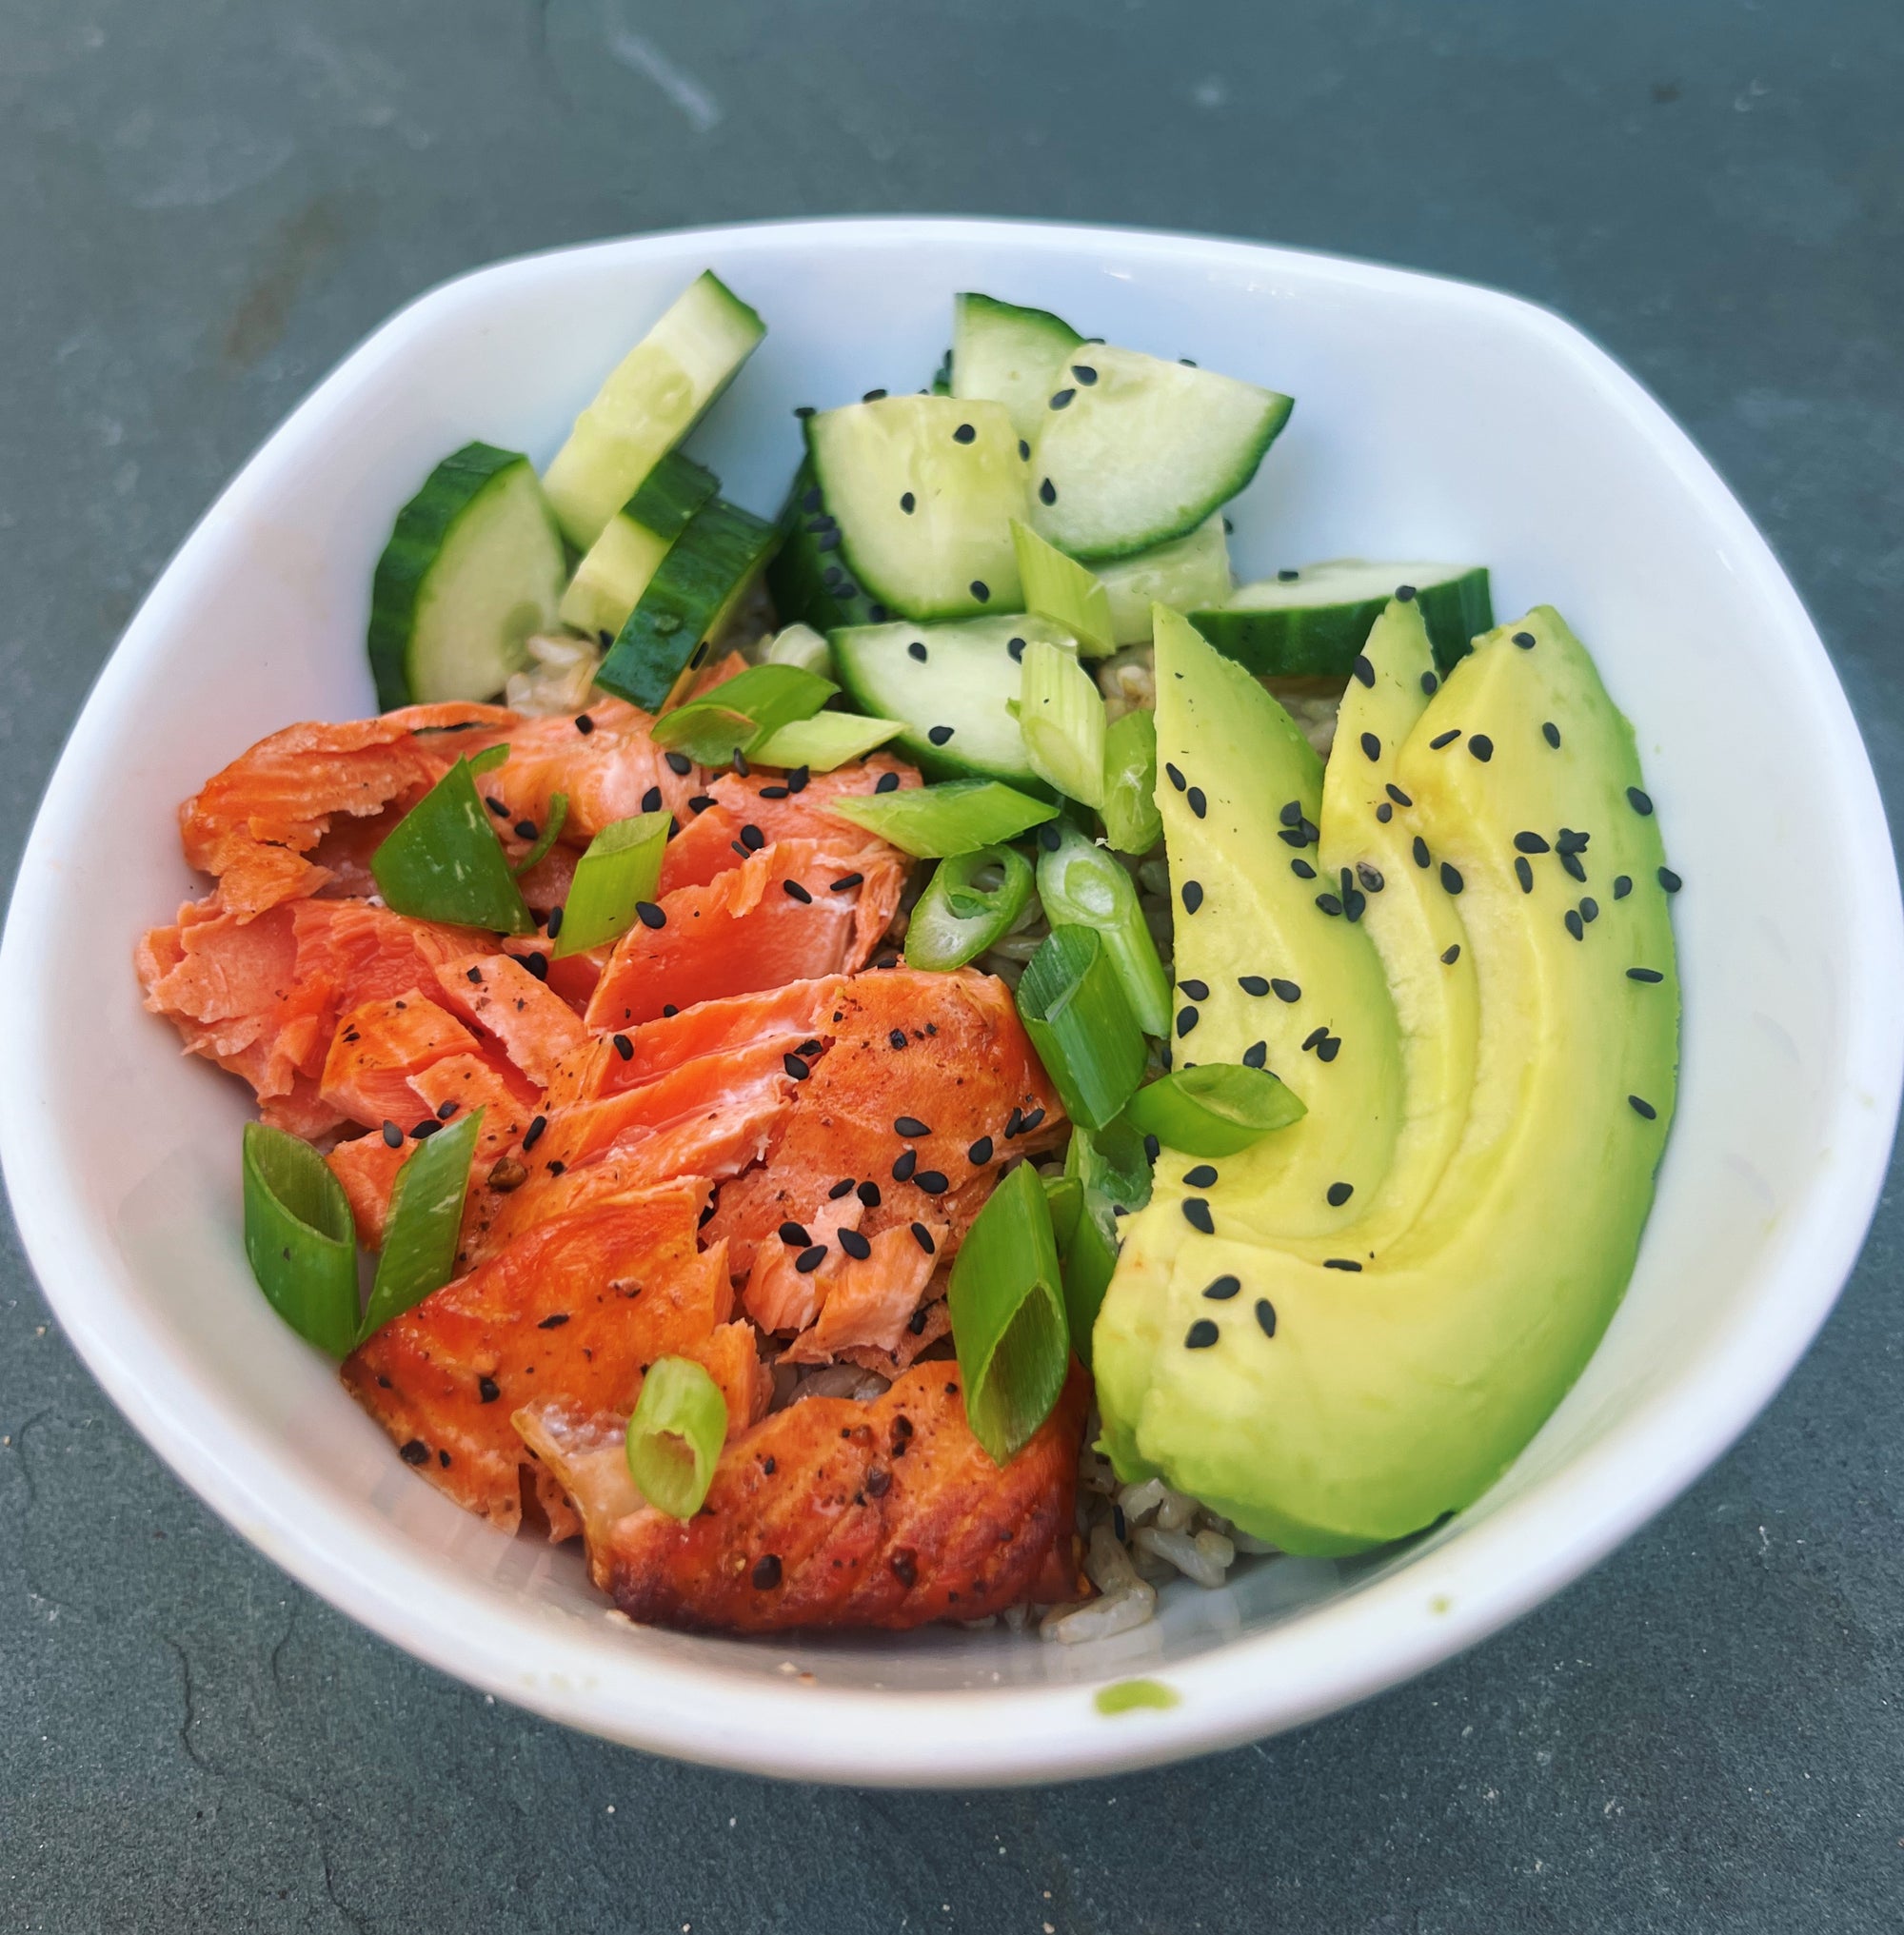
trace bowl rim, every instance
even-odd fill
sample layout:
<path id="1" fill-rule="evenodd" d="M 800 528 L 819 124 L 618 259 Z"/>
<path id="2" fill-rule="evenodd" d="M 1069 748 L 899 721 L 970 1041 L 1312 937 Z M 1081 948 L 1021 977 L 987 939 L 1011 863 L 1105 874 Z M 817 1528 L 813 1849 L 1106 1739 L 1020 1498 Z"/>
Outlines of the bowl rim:
<path id="1" fill-rule="evenodd" d="M 1398 1573 L 1164 1668 L 1180 1703 L 1107 1722 L 1093 1705 L 1102 1678 L 930 1692 L 817 1687 L 631 1645 L 605 1675 L 598 1637 L 547 1609 L 497 1607 L 474 1577 L 446 1579 L 389 1527 L 370 1535 L 299 1485 L 293 1464 L 222 1413 L 215 1389 L 143 1322 L 104 1235 L 90 1227 L 36 1126 L 31 1083 L 0 1084 L 0 1155 L 25 1252 L 66 1334 L 116 1406 L 178 1477 L 237 1531 L 316 1594 L 406 1650 L 499 1698 L 610 1740 L 694 1762 L 792 1778 L 880 1786 L 957 1787 L 1109 1774 L 1243 1744 L 1356 1703 L 1478 1642 L 1572 1582 L 1698 1478 L 1750 1425 L 1810 1345 L 1855 1262 L 1887 1170 L 1904 1076 L 1904 1007 L 1893 995 L 1904 961 L 1904 912 L 1879 789 L 1843 690 L 1795 592 L 1747 513 L 1688 436 L 1634 377 L 1571 324 L 1539 306 L 1473 284 L 1308 249 L 1138 227 L 959 217 L 845 217 L 718 225 L 616 238 L 522 255 L 457 276 L 418 296 L 372 332 L 311 390 L 227 484 L 159 575 L 101 669 L 63 749 L 23 854 L 0 950 L 0 1009 L 30 1018 L 47 967 L 24 937 L 41 931 L 58 889 L 61 819 L 124 734 L 132 675 L 218 570 L 211 527 L 296 445 L 313 437 L 349 390 L 457 306 L 560 259 L 706 246 L 727 259 L 759 247 L 1002 244 L 1077 255 L 1116 250 L 1183 268 L 1299 267 L 1306 276 L 1505 312 L 1568 358 L 1643 438 L 1725 535 L 1735 566 L 1794 648 L 1792 667 L 1830 738 L 1846 863 L 1865 890 L 1846 911 L 1844 1039 L 1825 1143 L 1832 1151 L 1768 1252 L 1759 1292 L 1684 1381 L 1649 1398 L 1521 1497 Z"/>

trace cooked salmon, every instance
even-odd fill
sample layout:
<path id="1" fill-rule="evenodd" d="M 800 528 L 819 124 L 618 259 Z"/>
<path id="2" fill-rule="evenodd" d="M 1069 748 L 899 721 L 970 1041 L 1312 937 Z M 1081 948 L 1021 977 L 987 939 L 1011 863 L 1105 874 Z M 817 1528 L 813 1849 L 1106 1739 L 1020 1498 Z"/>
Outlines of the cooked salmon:
<path id="1" fill-rule="evenodd" d="M 625 1470 L 605 1456 L 619 1422 L 570 1405 L 526 1406 L 518 1429 L 572 1497 L 586 1532 L 591 1575 L 635 1621 L 744 1634 L 798 1628 L 913 1628 L 944 1618 L 978 1619 L 1028 1599 L 1052 1602 L 1089 1595 L 1076 1559 L 1072 1507 L 1088 1386 L 1076 1365 L 1053 1413 L 1009 1465 L 997 1467 L 968 1429 L 955 1366 L 917 1365 L 875 1401 L 811 1398 L 770 1416 L 725 1446 L 702 1510 L 681 1522 L 642 1502 Z"/>

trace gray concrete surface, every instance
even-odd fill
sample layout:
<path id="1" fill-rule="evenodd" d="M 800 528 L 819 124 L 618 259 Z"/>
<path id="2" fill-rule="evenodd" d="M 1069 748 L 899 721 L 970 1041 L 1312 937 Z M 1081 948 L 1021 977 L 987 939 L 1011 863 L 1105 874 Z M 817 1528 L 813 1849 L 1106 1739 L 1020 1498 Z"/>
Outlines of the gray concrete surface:
<path id="1" fill-rule="evenodd" d="M 968 210 L 1193 227 L 1366 254 L 1497 283 L 1569 312 L 1638 371 L 1718 460 L 1788 563 L 1840 665 L 1895 812 L 1904 781 L 1897 601 L 1904 585 L 1904 12 L 1881 0 L 1597 0 L 1597 4 L 1284 0 L 5 0 L 0 38 L 0 855 L 10 873 L 56 747 L 120 624 L 204 504 L 300 393 L 396 304 L 453 270 L 545 244 L 708 220 L 852 210 Z M 1765 1419 L 1707 1481 L 1585 1583 L 1471 1657 L 1301 1735 L 1156 1775 L 1062 1790 L 950 1798 L 808 1790 L 660 1765 L 490 1705 L 345 1623 L 213 1522 L 121 1424 L 69 1352 L 10 1241 L 0 1260 L 0 1927 L 38 1930 L 638 1930 L 1188 1935 L 1188 1931 L 1894 1931 L 1904 1927 L 1904 1372 L 1896 1297 L 1904 1227 L 1892 1197 L 1824 1338 Z"/>

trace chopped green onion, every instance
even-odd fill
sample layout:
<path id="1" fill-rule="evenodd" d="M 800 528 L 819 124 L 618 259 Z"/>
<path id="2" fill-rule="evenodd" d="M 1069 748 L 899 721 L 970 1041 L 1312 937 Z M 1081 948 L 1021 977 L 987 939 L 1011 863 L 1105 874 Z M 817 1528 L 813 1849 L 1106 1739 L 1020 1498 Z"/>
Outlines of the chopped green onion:
<path id="1" fill-rule="evenodd" d="M 1003 1465 L 1022 1448 L 1048 1416 L 1065 1382 L 1069 1353 L 1061 1268 L 1043 1189 L 1035 1169 L 1021 1162 L 1001 1180 L 971 1227 L 953 1265 L 948 1296 L 955 1348 L 963 1381 L 966 1415 L 973 1432 L 997 1464 Z"/>
<path id="2" fill-rule="evenodd" d="M 1201 1157 L 1222 1156 L 1243 1150 L 1269 1133 L 1296 1122 L 1306 1113 L 1305 1105 L 1272 1073 L 1236 1064 L 1202 1063 L 1167 1075 L 1139 1091 L 1128 1106 L 1125 1118 L 1140 1133 L 1153 1135 L 1176 1152 Z"/>
<path id="3" fill-rule="evenodd" d="M 1088 838 L 1068 826 L 1061 829 L 1056 850 L 1041 852 L 1038 865 L 1038 890 L 1052 926 L 1070 924 L 1094 928 L 1101 935 L 1139 1026 L 1148 1035 L 1166 1038 L 1170 1031 L 1171 990 L 1140 907 L 1134 879 L 1124 866 Z"/>
<path id="4" fill-rule="evenodd" d="M 555 844 L 565 823 L 569 804 L 566 793 L 557 792 L 551 796 L 546 819 L 543 829 L 523 858 L 516 863 L 513 871 L 518 880 L 543 859 Z"/>
<path id="5" fill-rule="evenodd" d="M 1083 1204 L 1084 1187 L 1076 1175 L 1066 1175 L 1041 1177 L 1056 1244 L 1061 1257 L 1071 1243 Z"/>
<path id="6" fill-rule="evenodd" d="M 669 1355 L 656 1360 L 647 1370 L 626 1433 L 626 1458 L 630 1473 L 645 1500 L 670 1517 L 685 1521 L 699 1510 L 711 1485 L 728 1424 L 725 1400 L 718 1384 L 700 1362 Z"/>
<path id="7" fill-rule="evenodd" d="M 1071 653 L 1043 640 L 1032 640 L 1022 653 L 1022 675 L 1017 714 L 1028 761 L 1039 777 L 1061 792 L 1094 808 L 1102 803 L 1105 761 L 1106 710 L 1095 681 Z"/>
<path id="8" fill-rule="evenodd" d="M 1100 657 L 1116 649 L 1116 640 L 1108 589 L 1089 569 L 1060 551 L 1021 521 L 1011 520 L 1011 532 L 1026 611 L 1048 618 L 1071 632 L 1085 654 Z"/>
<path id="9" fill-rule="evenodd" d="M 278 1314 L 307 1341 L 340 1358 L 353 1347 L 357 1324 L 358 1288 L 354 1226 L 348 1201 L 339 1181 L 317 1151 L 295 1135 L 251 1121 L 243 1130 L 242 1154 L 245 1248 L 256 1280 Z"/>
<path id="10" fill-rule="evenodd" d="M 839 689 L 832 681 L 790 664 L 764 664 L 751 667 L 709 691 L 660 715 L 649 731 L 653 741 L 662 748 L 683 750 L 702 764 L 724 764 L 737 749 L 748 755 L 783 726 L 815 715 Z"/>
<path id="11" fill-rule="evenodd" d="M 513 934 L 529 934 L 536 928 L 477 789 L 474 776 L 508 755 L 506 746 L 496 746 L 474 760 L 460 759 L 389 834 L 371 858 L 371 871 L 386 905 L 403 915 Z"/>
<path id="12" fill-rule="evenodd" d="M 1066 1155 L 1065 1175 L 1128 1211 L 1139 1211 L 1148 1203 L 1152 1190 L 1152 1167 L 1144 1149 L 1141 1133 L 1130 1123 L 1127 1113 L 1095 1133 L 1075 1126 Z"/>
<path id="13" fill-rule="evenodd" d="M 449 1281 L 453 1273 L 472 1158 L 485 1111 L 479 1107 L 435 1135 L 416 1143 L 397 1173 L 385 1227 L 384 1243 L 359 1334 L 359 1342 Z"/>
<path id="14" fill-rule="evenodd" d="M 639 903 L 652 899 L 659 881 L 671 816 L 660 811 L 614 821 L 598 833 L 577 864 L 552 955 L 559 958 L 614 941 L 635 922 Z"/>
<path id="15" fill-rule="evenodd" d="M 1109 1198 L 1088 1187 L 1081 1192 L 1081 1210 L 1071 1238 L 1061 1254 L 1061 1270 L 1068 1326 L 1074 1351 L 1087 1369 L 1091 1366 L 1092 1331 L 1118 1261 L 1119 1249 L 1114 1210 Z"/>
<path id="16" fill-rule="evenodd" d="M 754 763 L 783 769 L 803 766 L 813 772 L 830 772 L 870 752 L 905 730 L 904 722 L 836 711 L 821 711 L 810 718 L 783 725 L 747 755 Z"/>
<path id="17" fill-rule="evenodd" d="M 1012 930 L 1031 898 L 1034 875 L 1030 864 L 1010 847 L 989 846 L 942 860 L 912 913 L 904 940 L 907 966 L 943 972 L 962 966 L 986 951 Z"/>
<path id="18" fill-rule="evenodd" d="M 1073 1121 L 1095 1131 L 1119 1116 L 1141 1078 L 1146 1059 L 1145 1044 L 1100 931 L 1082 925 L 1055 926 L 1025 969 L 1017 992 L 1017 1005 L 1030 1039 Z"/>
<path id="19" fill-rule="evenodd" d="M 831 678 L 832 659 L 830 644 L 824 636 L 804 623 L 797 622 L 783 628 L 771 640 L 764 656 L 764 663 L 789 665 L 823 678 Z"/>
<path id="20" fill-rule="evenodd" d="M 1155 714 L 1146 708 L 1127 712 L 1111 723 L 1106 732 L 1102 813 L 1107 838 L 1116 850 L 1136 854 L 1146 854 L 1162 837 L 1162 823 L 1155 800 L 1157 774 Z"/>
<path id="21" fill-rule="evenodd" d="M 996 780 L 967 780 L 885 793 L 837 799 L 828 803 L 834 813 L 919 858 L 942 858 L 967 853 L 1011 839 L 1056 816 L 1058 808 Z"/>

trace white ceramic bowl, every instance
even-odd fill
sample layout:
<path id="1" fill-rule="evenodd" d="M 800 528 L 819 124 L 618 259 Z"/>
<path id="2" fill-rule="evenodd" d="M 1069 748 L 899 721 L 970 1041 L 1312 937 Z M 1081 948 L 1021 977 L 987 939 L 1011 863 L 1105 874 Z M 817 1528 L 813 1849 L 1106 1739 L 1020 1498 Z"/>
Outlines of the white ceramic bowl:
<path id="1" fill-rule="evenodd" d="M 566 1723 L 657 1751 L 765 1772 L 882 1785 L 1000 1782 L 1102 1772 L 1240 1742 L 1313 1718 L 1396 1682 L 1484 1636 L 1576 1577 L 1715 1461 L 1780 1384 L 1825 1316 L 1857 1253 L 1887 1161 L 1904 1054 L 1897 885 L 1878 793 L 1840 688 L 1792 587 L 1725 485 L 1658 406 L 1597 348 L 1550 314 L 1494 293 L 1381 267 L 1225 241 L 1034 225 L 891 219 L 742 227 L 623 241 L 501 265 L 430 293 L 385 326 L 316 390 L 237 477 L 163 574 L 108 665 L 61 760 L 23 862 L 0 960 L 9 1079 L 0 1084 L 0 1151 L 27 1247 L 68 1336 L 153 1449 L 231 1525 L 316 1592 L 444 1670 Z M 362 645 L 371 568 L 395 510 L 441 454 L 475 435 L 546 459 L 602 375 L 688 278 L 710 264 L 770 322 L 769 337 L 694 444 L 742 503 L 773 510 L 797 456 L 794 406 L 924 383 L 944 346 L 951 293 L 970 287 L 1057 309 L 1086 329 L 1289 390 L 1299 409 L 1236 514 L 1235 557 L 1248 573 L 1341 553 L 1486 560 L 1501 616 L 1552 600 L 1589 643 L 1637 732 L 1675 866 L 1686 1008 L 1683 1085 L 1658 1197 L 1628 1298 L 1578 1386 L 1506 1478 L 1479 1504 L 1400 1555 L 1352 1564 L 1270 1562 L 1216 1593 L 1174 1588 L 1160 1624 L 1077 1650 L 993 1631 L 739 1643 L 629 1628 L 587 1588 L 577 1554 L 497 1535 L 422 1485 L 253 1288 L 241 1249 L 237 1150 L 246 1095 L 141 1011 L 130 964 L 134 935 L 193 891 L 177 852 L 174 807 L 206 775 L 279 724 L 373 709 Z M 1141 1673 L 1168 1683 L 1179 1704 L 1104 1716 L 1093 1700 L 1102 1683 Z"/>

